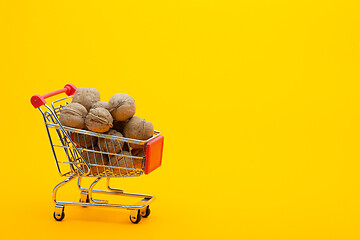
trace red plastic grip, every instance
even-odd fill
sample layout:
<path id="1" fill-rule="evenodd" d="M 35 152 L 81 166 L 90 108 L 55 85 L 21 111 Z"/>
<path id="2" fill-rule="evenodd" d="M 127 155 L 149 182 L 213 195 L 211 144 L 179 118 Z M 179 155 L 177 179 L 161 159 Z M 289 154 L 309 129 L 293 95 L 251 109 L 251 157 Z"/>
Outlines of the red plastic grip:
<path id="1" fill-rule="evenodd" d="M 77 89 L 73 84 L 66 84 L 64 88 L 59 90 L 54 91 L 41 96 L 42 95 L 35 95 L 31 97 L 31 104 L 35 107 L 33 108 L 37 108 L 45 104 L 46 103 L 45 99 L 62 93 L 66 93 L 69 96 L 74 94 Z"/>
<path id="2" fill-rule="evenodd" d="M 164 136 L 159 136 L 147 143 L 146 148 L 145 168 L 144 170 L 145 174 L 148 174 L 156 169 L 161 166 L 162 162 L 163 147 L 164 141 Z"/>

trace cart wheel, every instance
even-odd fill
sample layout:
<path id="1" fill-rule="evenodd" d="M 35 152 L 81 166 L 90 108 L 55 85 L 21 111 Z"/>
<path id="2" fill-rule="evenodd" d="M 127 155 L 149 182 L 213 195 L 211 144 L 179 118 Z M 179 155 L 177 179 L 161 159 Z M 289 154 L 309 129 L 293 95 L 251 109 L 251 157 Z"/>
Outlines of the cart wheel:
<path id="1" fill-rule="evenodd" d="M 88 203 L 90 203 L 90 201 L 89 197 L 87 197 L 85 202 Z M 82 203 L 81 199 L 79 199 L 79 202 Z M 81 207 L 86 208 L 88 206 L 83 206 Z"/>
<path id="2" fill-rule="evenodd" d="M 132 223 L 136 224 L 140 222 L 141 218 L 140 209 L 139 211 L 138 209 L 137 214 L 133 215 L 132 213 L 130 216 L 130 220 Z"/>
<path id="3" fill-rule="evenodd" d="M 141 215 L 143 218 L 147 218 L 150 214 L 151 210 L 150 212 L 150 209 L 148 205 L 147 208 L 143 211 L 141 211 Z"/>
<path id="4" fill-rule="evenodd" d="M 88 196 L 87 192 L 83 191 L 81 192 L 81 196 L 79 200 L 80 203 L 90 203 L 89 194 Z M 88 207 L 86 206 L 81 206 L 84 207 Z"/>
<path id="5" fill-rule="evenodd" d="M 90 203 L 90 200 L 88 194 L 87 197 L 85 201 L 86 203 Z M 80 197 L 79 202 L 81 202 L 81 198 Z"/>
<path id="6" fill-rule="evenodd" d="M 59 212 L 57 215 L 54 211 L 53 216 L 56 221 L 62 221 L 64 219 L 65 215 L 64 211 L 62 211 L 60 215 Z"/>

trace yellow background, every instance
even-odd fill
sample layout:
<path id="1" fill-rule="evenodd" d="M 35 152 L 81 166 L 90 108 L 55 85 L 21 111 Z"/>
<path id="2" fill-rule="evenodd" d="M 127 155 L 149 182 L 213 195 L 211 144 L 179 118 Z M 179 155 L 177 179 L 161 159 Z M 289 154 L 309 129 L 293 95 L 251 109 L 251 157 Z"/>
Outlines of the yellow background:
<path id="1" fill-rule="evenodd" d="M 228 0 L 79 1 L 8 1 L 0 0 L 0 55 L 2 150 L 0 206 L 0 232 L 8 238 L 71 239 L 92 239 L 144 237 L 153 239 L 360 239 L 360 151 L 359 65 L 360 61 L 360 1 L 308 0 Z M 35 94 L 43 94 L 60 88 L 70 82 L 79 87 L 96 87 L 105 101 L 118 92 L 128 93 L 136 99 L 137 115 L 146 118 L 165 136 L 163 166 L 148 176 L 126 179 L 116 179 L 114 185 L 134 192 L 154 194 L 158 197 L 151 206 L 152 214 L 137 225 L 131 224 L 126 211 L 110 209 L 65 207 L 66 216 L 63 222 L 55 222 L 52 216 L 54 204 L 51 200 L 51 189 L 62 180 L 57 173 L 41 115 L 29 104 L 30 97 Z M 64 200 L 78 200 L 79 194 L 74 185 L 59 193 Z"/>

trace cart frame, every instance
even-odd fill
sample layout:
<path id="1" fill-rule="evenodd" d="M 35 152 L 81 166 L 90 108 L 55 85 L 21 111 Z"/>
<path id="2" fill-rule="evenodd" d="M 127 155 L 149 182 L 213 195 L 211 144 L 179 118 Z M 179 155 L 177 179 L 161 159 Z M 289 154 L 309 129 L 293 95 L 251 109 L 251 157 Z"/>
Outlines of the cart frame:
<path id="1" fill-rule="evenodd" d="M 76 87 L 71 84 L 67 84 L 64 88 L 44 95 L 36 95 L 32 96 L 31 101 L 32 105 L 40 111 L 43 117 L 45 124 L 52 151 L 59 174 L 68 178 L 55 186 L 52 193 L 52 199 L 55 203 L 55 210 L 53 215 L 56 221 L 61 221 L 65 218 L 64 206 L 101 207 L 109 207 L 125 209 L 130 211 L 130 221 L 137 224 L 143 218 L 149 217 L 150 211 L 149 204 L 156 198 L 151 195 L 124 192 L 123 189 L 112 188 L 110 185 L 110 178 L 127 177 L 135 177 L 149 173 L 161 165 L 162 158 L 163 142 L 164 138 L 159 131 L 154 131 L 154 136 L 146 140 L 138 140 L 92 132 L 85 130 L 67 127 L 62 125 L 58 118 L 61 109 L 76 91 Z M 60 188 L 77 178 L 77 186 L 80 191 L 80 198 L 79 202 L 64 201 L 57 200 L 57 193 Z M 139 198 L 141 200 L 132 205 L 116 204 L 111 204 L 106 200 L 102 200 L 93 198 L 93 193 Z M 129 149 L 130 155 L 125 153 L 125 147 L 131 148 L 131 143 L 141 147 L 142 154 L 138 155 L 133 155 Z M 47 105 L 45 99 L 62 93 L 66 93 L 68 97 L 63 98 L 56 100 L 51 103 L 51 108 Z M 82 177 L 95 177 L 89 188 L 81 187 Z M 74 135 L 78 137 L 82 136 L 86 143 L 86 137 L 91 139 L 90 147 L 81 146 L 80 141 L 76 141 Z M 102 178 L 106 178 L 106 190 L 96 189 L 94 188 Z M 106 149 L 99 149 L 98 145 L 93 143 L 93 139 L 105 141 Z M 118 165 L 110 165 L 104 162 L 105 156 L 107 159 L 116 158 Z M 63 149 L 66 156 L 67 161 L 60 160 L 57 149 Z M 115 146 L 115 144 L 121 145 L 121 150 L 119 153 L 109 150 L 111 146 Z M 95 158 L 96 162 L 91 162 L 91 156 L 101 156 L 100 164 Z M 60 144 L 55 144 L 53 138 L 58 135 Z M 65 101 L 64 105 L 55 106 L 61 101 Z M 64 164 L 67 167 L 68 171 L 62 171 Z M 54 130 L 57 134 L 50 134 Z M 118 164 L 125 161 L 125 165 Z M 134 166 L 136 160 L 138 165 Z"/>

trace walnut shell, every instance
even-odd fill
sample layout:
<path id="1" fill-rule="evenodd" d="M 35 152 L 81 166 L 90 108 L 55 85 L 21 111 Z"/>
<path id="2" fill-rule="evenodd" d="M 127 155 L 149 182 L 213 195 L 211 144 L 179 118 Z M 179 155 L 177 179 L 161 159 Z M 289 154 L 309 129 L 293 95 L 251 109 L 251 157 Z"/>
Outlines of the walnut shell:
<path id="1" fill-rule="evenodd" d="M 124 143 L 123 141 L 115 140 L 111 140 L 103 138 L 99 138 L 98 145 L 100 149 L 100 151 L 112 153 L 119 153 L 122 149 L 122 145 L 123 147 Z M 123 135 L 115 130 L 112 129 L 106 134 L 120 137 L 123 137 Z"/>
<path id="2" fill-rule="evenodd" d="M 80 146 L 84 148 L 87 148 L 98 145 L 97 144 L 97 137 L 84 134 L 78 133 L 73 133 L 73 142 L 76 143 Z"/>
<path id="3" fill-rule="evenodd" d="M 153 136 L 154 130 L 152 123 L 140 118 L 141 117 L 133 116 L 127 123 L 124 128 L 124 136 L 127 138 L 131 138 L 140 140 L 144 140 L 148 139 Z M 135 144 L 131 144 L 129 145 L 133 148 L 142 148 L 143 146 L 144 145 Z"/>
<path id="4" fill-rule="evenodd" d="M 107 109 L 108 111 L 109 107 L 109 106 L 107 102 L 99 101 L 91 105 L 90 109 L 93 108 L 101 107 Z"/>
<path id="5" fill-rule="evenodd" d="M 102 133 L 106 132 L 113 126 L 112 121 L 113 123 L 113 119 L 109 111 L 104 108 L 99 107 L 97 108 L 90 109 L 90 110 L 85 119 L 85 123 L 87 128 L 91 131 Z"/>
<path id="6" fill-rule="evenodd" d="M 119 132 L 123 133 L 123 130 L 127 122 L 128 121 L 120 121 L 114 120 L 113 123 L 113 129 L 114 129 Z"/>
<path id="7" fill-rule="evenodd" d="M 87 111 L 85 107 L 80 104 L 76 103 L 69 103 L 60 110 L 59 120 L 62 125 L 81 129 L 84 128 L 85 124 L 85 118 L 87 114 Z"/>
<path id="8" fill-rule="evenodd" d="M 144 155 L 144 151 L 142 147 L 141 149 L 132 149 L 131 152 L 132 156 L 142 157 L 146 157 Z"/>
<path id="9" fill-rule="evenodd" d="M 139 168 L 141 169 L 143 165 L 143 161 L 145 161 L 145 152 L 143 148 L 139 149 L 132 149 L 131 152 L 132 156 L 141 157 L 143 158 L 141 159 L 134 159 L 135 162 L 137 167 L 135 168 Z"/>
<path id="10" fill-rule="evenodd" d="M 132 97 L 127 94 L 123 93 L 118 93 L 113 96 L 110 99 L 108 103 L 109 103 L 109 110 L 111 113 L 114 119 L 118 121 L 125 121 L 134 116 L 134 115 L 136 111 L 135 101 Z"/>
<path id="11" fill-rule="evenodd" d="M 122 148 L 123 151 L 130 151 L 130 144 L 127 142 L 125 142 Z"/>
<path id="12" fill-rule="evenodd" d="M 107 155 L 98 153 L 84 151 L 83 153 L 82 151 L 82 155 L 85 161 L 86 161 L 90 164 L 91 172 L 92 175 L 97 175 L 104 172 L 106 168 L 104 165 L 108 166 L 107 165 L 109 164 L 109 160 Z M 87 169 L 86 168 L 86 165 L 83 165 L 84 173 Z M 95 166 L 92 164 L 103 165 L 101 166 Z M 96 148 L 94 149 L 98 151 L 98 148 Z"/>
<path id="13" fill-rule="evenodd" d="M 134 168 L 140 170 L 141 170 L 142 164 L 142 160 L 140 159 L 135 159 L 131 157 L 131 153 L 127 151 L 122 151 L 123 155 L 127 155 L 130 157 L 123 157 L 115 156 L 111 157 L 109 161 L 109 165 L 115 167 L 130 168 L 132 169 L 127 169 L 111 168 L 111 172 L 112 171 L 117 175 L 125 175 L 130 174 L 135 170 L 131 170 Z"/>
<path id="14" fill-rule="evenodd" d="M 72 100 L 73 103 L 78 103 L 84 106 L 89 112 L 91 105 L 99 101 L 100 101 L 100 94 L 98 90 L 94 88 L 78 88 L 74 94 Z"/>

